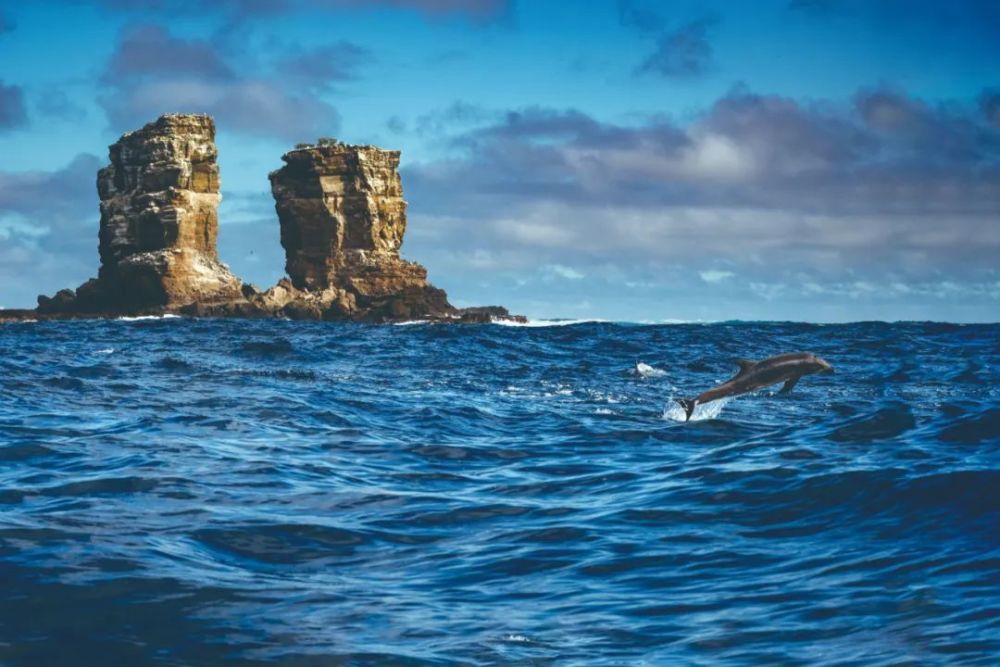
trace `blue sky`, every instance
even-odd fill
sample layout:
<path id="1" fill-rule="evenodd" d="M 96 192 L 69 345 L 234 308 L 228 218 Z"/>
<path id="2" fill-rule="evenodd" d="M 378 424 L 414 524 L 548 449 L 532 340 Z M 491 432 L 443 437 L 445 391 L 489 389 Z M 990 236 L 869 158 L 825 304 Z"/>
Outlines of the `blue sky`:
<path id="1" fill-rule="evenodd" d="M 826 321 L 873 319 L 1000 321 L 1000 3 L 974 0 L 761 0 L 754 2 L 479 0 L 51 0 L 0 2 L 0 306 L 34 306 L 35 295 L 77 285 L 96 273 L 98 204 L 94 181 L 109 142 L 165 112 L 208 112 L 216 116 L 223 184 L 219 254 L 243 278 L 266 287 L 283 275 L 283 258 L 267 176 L 290 146 L 323 136 L 402 149 L 404 187 L 410 206 L 404 256 L 422 263 L 457 305 L 500 303 L 530 316 L 646 320 L 788 319 Z"/>

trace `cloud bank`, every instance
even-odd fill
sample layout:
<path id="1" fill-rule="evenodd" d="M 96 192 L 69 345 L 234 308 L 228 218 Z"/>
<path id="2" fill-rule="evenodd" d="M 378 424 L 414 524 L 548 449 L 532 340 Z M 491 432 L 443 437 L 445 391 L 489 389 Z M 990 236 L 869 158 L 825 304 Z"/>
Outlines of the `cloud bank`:
<path id="1" fill-rule="evenodd" d="M 79 0 L 83 4 L 94 4 L 106 10 L 116 12 L 136 12 L 169 16 L 189 15 L 193 12 L 213 12 L 223 14 L 232 19 L 241 20 L 268 17 L 296 12 L 314 12 L 356 10 L 391 9 L 412 11 L 430 18 L 457 16 L 467 18 L 477 22 L 489 22 L 505 16 L 511 11 L 512 0 L 220 0 L 207 4 L 201 0 Z"/>
<path id="2" fill-rule="evenodd" d="M 270 60 L 246 73 L 230 65 L 223 48 L 206 40 L 177 37 L 160 25 L 130 25 L 124 29 L 101 77 L 103 90 L 98 100 L 116 132 L 132 129 L 157 117 L 165 111 L 211 114 L 226 131 L 291 141 L 337 133 L 340 120 L 339 112 L 321 96 L 335 83 L 350 79 L 366 53 L 361 47 L 342 41 L 309 49 L 300 47 L 274 53 Z"/>
<path id="3" fill-rule="evenodd" d="M 712 46 L 708 34 L 720 22 L 716 16 L 706 16 L 672 27 L 666 18 L 650 6 L 633 0 L 618 0 L 618 14 L 621 25 L 636 31 L 642 38 L 653 40 L 654 50 L 635 68 L 637 74 L 651 74 L 671 79 L 691 79 L 707 75 L 715 66 Z"/>
<path id="4" fill-rule="evenodd" d="M 28 123 L 28 117 L 26 109 L 25 98 L 23 91 L 20 86 L 6 84 L 0 79 L 0 132 L 25 127 Z"/>
<path id="5" fill-rule="evenodd" d="M 471 271 L 488 250 L 490 271 L 523 271 L 540 266 L 562 266 L 590 275 L 596 267 L 619 276 L 620 283 L 655 282 L 665 268 L 699 276 L 704 283 L 735 288 L 753 283 L 756 296 L 769 299 L 790 291 L 854 298 L 867 293 L 857 286 L 920 285 L 923 293 L 956 294 L 955 289 L 936 289 L 947 282 L 992 300 L 1000 280 L 995 261 L 1000 246 L 1000 134 L 995 123 L 994 97 L 985 92 L 979 100 L 933 105 L 890 88 L 860 89 L 852 100 L 807 102 L 735 88 L 688 123 L 652 118 L 632 126 L 603 122 L 579 111 L 533 108 L 496 114 L 491 121 L 452 137 L 449 157 L 409 168 L 405 182 L 414 213 L 425 216 L 434 231 L 426 246 L 461 237 Z"/>
<path id="6" fill-rule="evenodd" d="M 13 295 L 49 294 L 66 287 L 75 286 L 93 275 L 97 262 L 97 198 L 94 182 L 96 171 L 103 164 L 95 155 L 80 154 L 63 168 L 52 172 L 16 172 L 0 171 L 0 264 L 4 269 L 3 298 L 0 304 L 8 307 L 33 305 L 29 296 L 14 304 L 6 300 Z"/>

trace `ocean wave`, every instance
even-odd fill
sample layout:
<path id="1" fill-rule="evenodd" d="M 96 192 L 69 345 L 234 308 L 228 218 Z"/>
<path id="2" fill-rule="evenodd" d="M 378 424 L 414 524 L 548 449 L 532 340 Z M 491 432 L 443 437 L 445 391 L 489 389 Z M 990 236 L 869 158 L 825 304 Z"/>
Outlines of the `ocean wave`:
<path id="1" fill-rule="evenodd" d="M 995 635 L 1000 514 L 1000 384 L 996 372 L 998 328 L 990 325 L 726 323 L 687 326 L 562 320 L 525 326 L 381 326 L 317 322 L 183 320 L 126 327 L 96 320 L 0 328 L 0 581 L 0 664 L 568 664 L 827 664 L 833 659 L 868 666 L 892 662 L 992 664 L 1000 651 Z M 771 390 L 699 406 L 689 424 L 673 397 L 692 396 L 731 376 L 731 360 L 799 349 L 818 352 L 837 368 L 836 375 L 805 377 L 788 396 Z"/>
<path id="2" fill-rule="evenodd" d="M 697 404 L 689 419 L 685 410 L 675 399 L 671 398 L 668 401 L 663 411 L 663 419 L 676 422 L 696 422 L 719 419 L 726 405 L 733 401 L 733 398 L 725 398 L 703 404 Z"/>
<path id="3" fill-rule="evenodd" d="M 182 319 L 182 316 L 168 313 L 169 314 L 155 315 L 129 316 L 122 316 L 114 318 L 110 321 L 132 322 L 147 321 L 161 320 Z"/>
<path id="4" fill-rule="evenodd" d="M 608 323 L 610 320 L 598 319 L 530 319 L 524 322 L 512 320 L 496 319 L 491 323 L 500 326 L 510 327 L 533 328 L 561 327 L 588 324 L 601 324 Z"/>
<path id="5" fill-rule="evenodd" d="M 638 376 L 644 378 L 662 377 L 667 375 L 666 371 L 641 362 L 636 362 L 633 373 Z"/>

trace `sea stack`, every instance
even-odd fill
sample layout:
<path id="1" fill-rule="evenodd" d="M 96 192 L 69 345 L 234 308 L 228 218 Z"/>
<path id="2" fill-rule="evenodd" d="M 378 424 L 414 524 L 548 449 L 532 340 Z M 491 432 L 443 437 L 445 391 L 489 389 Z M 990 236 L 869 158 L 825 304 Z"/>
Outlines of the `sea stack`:
<path id="1" fill-rule="evenodd" d="M 401 259 L 399 254 L 406 228 L 406 203 L 398 170 L 401 152 L 369 146 L 348 145 L 331 139 L 322 139 L 314 145 L 302 145 L 282 156 L 285 166 L 269 174 L 281 231 L 281 241 L 286 253 L 286 271 L 293 286 L 299 290 L 318 291 L 334 288 L 345 291 L 356 304 L 356 312 L 366 319 L 389 319 L 449 315 L 455 312 L 443 291 L 428 284 L 426 269 L 421 265 Z"/>
<path id="2" fill-rule="evenodd" d="M 407 223 L 399 168 L 400 152 L 321 139 L 314 145 L 300 145 L 282 157 L 285 165 L 270 174 L 288 275 L 265 292 L 242 282 L 219 259 L 216 247 L 220 196 L 214 122 L 206 115 L 168 114 L 136 131 L 125 134 L 109 148 L 110 165 L 98 171 L 97 187 L 100 198 L 99 254 L 101 263 L 98 275 L 75 290 L 63 289 L 53 297 L 39 296 L 37 311 L 0 311 L 0 320 L 178 313 L 198 317 L 268 317 L 379 322 L 419 319 L 455 322 L 488 322 L 496 319 L 523 320 L 496 306 L 460 309 L 451 306 L 444 291 L 429 284 L 425 267 L 399 257 Z"/>
<path id="3" fill-rule="evenodd" d="M 88 281 L 75 292 L 63 290 L 53 298 L 39 297 L 39 311 L 100 312 L 131 311 L 175 307 L 201 300 L 239 297 L 241 283 L 218 258 L 216 247 L 218 228 L 217 208 L 221 200 L 214 124 L 211 116 L 170 114 L 125 135 L 109 147 L 110 164 L 98 172 L 97 187 L 100 200 L 99 253 L 101 264 L 97 279 Z"/>

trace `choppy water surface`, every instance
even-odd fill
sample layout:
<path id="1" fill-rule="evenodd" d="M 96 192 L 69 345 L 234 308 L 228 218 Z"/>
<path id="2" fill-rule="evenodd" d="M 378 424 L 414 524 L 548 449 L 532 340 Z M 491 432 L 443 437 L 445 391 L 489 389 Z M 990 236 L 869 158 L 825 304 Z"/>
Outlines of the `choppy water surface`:
<path id="1" fill-rule="evenodd" d="M 1000 326 L 742 324 L 638 326 L 593 323 L 532 328 L 421 325 L 374 327 L 343 324 L 172 320 L 0 325 L 0 665 L 208 665 L 221 664 L 354 665 L 999 664 L 1000 643 Z M 680 423 L 669 397 L 693 395 L 732 374 L 734 357 L 758 358 L 789 350 L 813 350 L 836 366 L 836 375 L 804 378 L 789 397 L 766 391 L 732 401 L 689 424 Z M 662 372 L 632 373 L 637 359 Z"/>

